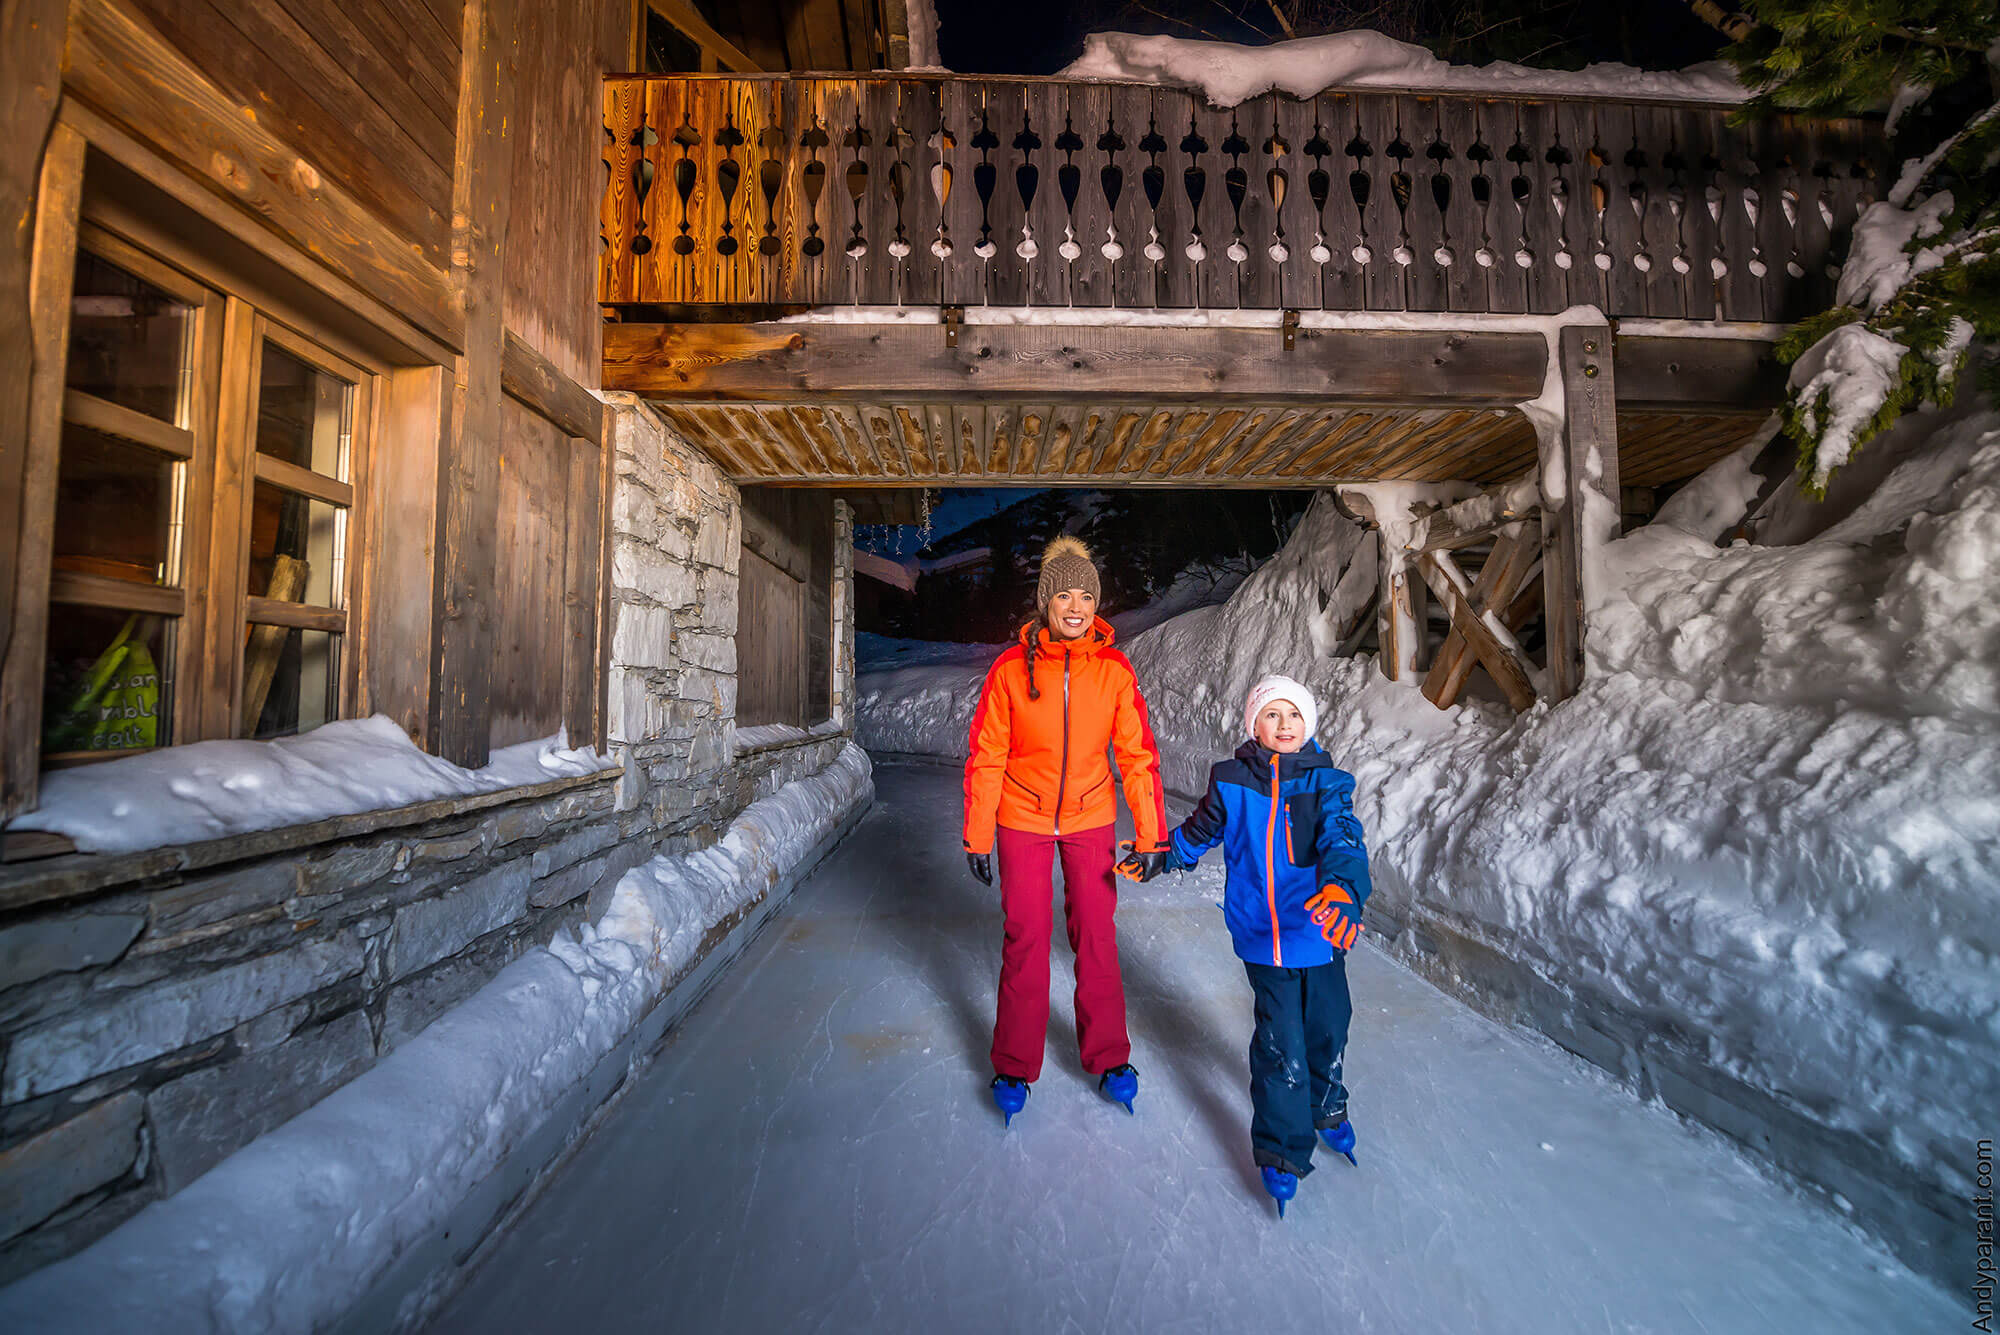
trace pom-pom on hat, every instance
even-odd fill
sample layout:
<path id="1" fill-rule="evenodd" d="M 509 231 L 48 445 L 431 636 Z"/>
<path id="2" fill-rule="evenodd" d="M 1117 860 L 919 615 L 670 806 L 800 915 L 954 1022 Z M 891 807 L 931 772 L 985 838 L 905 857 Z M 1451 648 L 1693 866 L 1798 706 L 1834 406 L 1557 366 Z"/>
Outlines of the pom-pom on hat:
<path id="1" fill-rule="evenodd" d="M 1244 711 L 1244 727 L 1246 735 L 1254 737 L 1256 717 L 1274 700 L 1287 700 L 1296 706 L 1304 721 L 1307 736 L 1311 739 L 1316 733 L 1318 719 L 1316 702 L 1310 690 L 1295 680 L 1281 674 L 1272 674 L 1264 677 L 1252 687 L 1246 699 Z"/>
<path id="2" fill-rule="evenodd" d="M 1036 591 L 1036 606 L 1038 611 L 1045 610 L 1052 599 L 1058 592 L 1080 588 L 1089 592 L 1095 600 L 1101 601 L 1100 581 L 1091 553 L 1085 544 L 1075 537 L 1061 535 L 1052 540 L 1044 551 Z"/>

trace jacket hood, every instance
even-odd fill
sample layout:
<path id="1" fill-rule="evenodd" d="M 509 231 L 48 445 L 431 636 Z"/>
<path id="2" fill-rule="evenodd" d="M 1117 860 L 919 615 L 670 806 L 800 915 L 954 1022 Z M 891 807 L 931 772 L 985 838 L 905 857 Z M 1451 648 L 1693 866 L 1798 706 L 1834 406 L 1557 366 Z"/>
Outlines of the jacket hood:
<path id="1" fill-rule="evenodd" d="M 1057 641 L 1039 619 L 1024 623 L 1017 633 L 1017 641 L 1025 648 L 1032 648 L 1041 653 L 1062 654 L 1072 651 L 1066 646 L 1075 646 L 1076 651 L 1094 653 L 1110 648 L 1114 644 L 1116 635 L 1115 628 L 1101 616 L 1093 617 L 1093 625 L 1076 641 Z"/>

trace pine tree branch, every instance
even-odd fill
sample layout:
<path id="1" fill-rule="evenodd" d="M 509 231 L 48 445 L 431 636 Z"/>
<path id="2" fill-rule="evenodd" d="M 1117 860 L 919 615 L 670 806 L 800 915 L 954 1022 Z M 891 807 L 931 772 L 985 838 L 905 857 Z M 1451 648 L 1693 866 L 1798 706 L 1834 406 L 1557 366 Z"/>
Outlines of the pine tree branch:
<path id="1" fill-rule="evenodd" d="M 1293 25 L 1279 5 L 1276 0 L 1266 0 L 1267 5 L 1280 26 L 1286 39 L 1293 39 L 1297 36 Z"/>

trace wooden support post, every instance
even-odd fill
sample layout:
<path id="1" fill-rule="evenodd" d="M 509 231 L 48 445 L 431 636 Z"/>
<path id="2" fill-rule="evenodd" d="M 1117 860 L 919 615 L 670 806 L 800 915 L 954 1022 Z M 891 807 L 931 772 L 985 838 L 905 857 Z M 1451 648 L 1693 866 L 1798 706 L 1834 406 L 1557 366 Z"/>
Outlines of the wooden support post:
<path id="1" fill-rule="evenodd" d="M 33 807 L 38 797 L 38 765 L 49 590 L 72 284 L 85 153 L 84 140 L 70 128 L 57 126 L 33 161 L 27 212 L 7 220 L 20 228 L 27 248 L 19 277 L 22 294 L 18 319 L 11 293 L 0 297 L 0 334 L 9 344 L 0 361 L 0 805 L 0 821 Z M 13 78 L 12 51 L 0 51 L 0 78 Z M 57 55 L 47 77 L 59 79 L 61 29 L 56 23 Z M 15 39 L 15 15 L 10 11 L 0 37 Z M 11 237 L 0 270 L 17 263 Z M 10 157 L 0 158 L 0 177 L 9 176 L 15 165 Z M 13 285 L 14 274 L 0 279 L 0 289 Z"/>
<path id="2" fill-rule="evenodd" d="M 601 493 L 603 483 L 602 446 L 598 439 L 572 438 L 568 440 L 565 566 L 565 625 L 562 672 L 564 721 L 571 746 L 592 745 L 597 735 L 598 682 L 601 674 L 598 658 L 599 580 L 608 577 L 608 567 L 600 568 L 603 535 Z"/>
<path id="3" fill-rule="evenodd" d="M 432 693 L 428 704 L 430 741 L 441 757 L 469 768 L 486 764 L 491 742 L 489 695 L 495 632 L 504 345 L 502 251 L 509 214 L 511 155 L 507 136 L 513 108 L 513 0 L 468 0 L 464 6 L 453 197 L 452 282 L 465 321 L 464 350 L 455 361 L 450 422 L 439 452 Z"/>
<path id="4" fill-rule="evenodd" d="M 1551 699 L 1564 700 L 1577 691 L 1583 676 L 1586 584 L 1600 548 L 1619 533 L 1619 482 L 1610 331 L 1604 326 L 1572 326 L 1560 331 L 1557 354 L 1564 393 L 1562 417 L 1542 440 L 1544 592 Z"/>
<path id="5" fill-rule="evenodd" d="M 1510 632 L 1497 624 L 1497 619 L 1473 606 L 1471 586 L 1447 552 L 1425 552 L 1416 557 L 1416 567 L 1450 613 L 1454 631 L 1459 634 L 1501 688 L 1510 705 L 1518 711 L 1530 708 L 1537 699 L 1534 670 Z"/>
<path id="6" fill-rule="evenodd" d="M 1538 526 L 1524 522 L 1518 532 L 1501 535 L 1475 581 L 1471 596 L 1471 611 L 1481 615 L 1490 610 L 1501 610 L 1501 622 L 1510 634 L 1516 633 L 1540 600 L 1540 590 L 1530 582 L 1540 564 L 1540 540 Z M 1423 686 L 1424 695 L 1442 710 L 1455 704 L 1478 658 L 1455 621 L 1432 663 Z M 1533 593 L 1533 599 L 1522 599 L 1523 592 Z"/>
<path id="7" fill-rule="evenodd" d="M 1378 600 L 1378 661 L 1382 671 L 1390 680 L 1403 681 L 1412 679 L 1416 670 L 1416 656 L 1421 639 L 1413 602 L 1407 554 L 1393 547 L 1385 534 L 1377 534 L 1382 545 L 1380 552 L 1381 590 Z"/>
<path id="8" fill-rule="evenodd" d="M 45 533 L 28 506 L 37 483 L 27 455 L 35 439 L 32 407 L 37 376 L 50 374 L 44 359 L 53 352 L 58 385 L 67 327 L 67 273 L 63 274 L 61 322 L 65 337 L 51 346 L 41 335 L 52 312 L 37 309 L 34 270 L 38 238 L 38 197 L 43 193 L 44 159 L 60 96 L 67 15 L 66 0 L 10 0 L 0 8 L 0 132 L 0 279 L 0 663 L 6 664 L 0 687 L 0 821 L 33 805 L 36 793 L 36 736 L 40 715 L 41 639 L 27 623 L 41 623 L 46 609 L 30 606 L 22 575 L 36 561 L 28 546 L 35 533 Z M 35 641 L 33 661 L 15 648 L 24 630 Z"/>

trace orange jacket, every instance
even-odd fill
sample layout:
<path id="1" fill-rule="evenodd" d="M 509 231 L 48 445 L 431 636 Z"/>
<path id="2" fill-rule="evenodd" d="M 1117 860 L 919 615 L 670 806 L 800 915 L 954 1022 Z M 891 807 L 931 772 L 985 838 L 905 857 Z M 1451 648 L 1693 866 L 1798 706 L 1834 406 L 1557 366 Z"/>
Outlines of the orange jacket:
<path id="1" fill-rule="evenodd" d="M 1164 847 L 1167 831 L 1158 752 L 1132 665 L 1113 645 L 1114 629 L 1100 617 L 1080 639 L 1056 642 L 1039 622 L 1030 622 L 989 671 L 972 723 L 965 779 L 964 848 L 969 852 L 990 853 L 998 826 L 1042 835 L 1083 831 L 1114 823 L 1117 808 L 1106 751 L 1114 751 L 1141 852 Z M 1030 668 L 1040 698 L 1030 698 Z"/>

